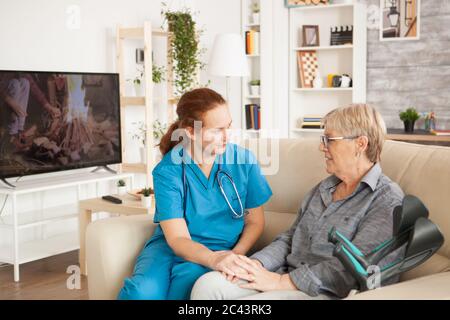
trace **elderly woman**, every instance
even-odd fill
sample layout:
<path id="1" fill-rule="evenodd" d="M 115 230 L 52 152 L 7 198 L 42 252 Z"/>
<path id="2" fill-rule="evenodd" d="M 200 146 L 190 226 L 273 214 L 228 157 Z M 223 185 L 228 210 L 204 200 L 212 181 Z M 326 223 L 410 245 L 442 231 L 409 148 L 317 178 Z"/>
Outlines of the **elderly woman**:
<path id="1" fill-rule="evenodd" d="M 334 245 L 328 242 L 328 232 L 334 226 L 357 246 L 363 253 L 367 253 L 392 236 L 393 226 L 392 212 L 394 207 L 401 204 L 404 195 L 400 187 L 383 174 L 379 163 L 386 130 L 382 117 L 375 109 L 366 105 L 352 105 L 347 107 L 335 109 L 324 117 L 324 134 L 321 138 L 320 150 L 324 155 L 327 171 L 330 175 L 311 190 L 304 198 L 297 218 L 289 230 L 277 236 L 273 242 L 249 258 L 242 256 L 236 262 L 245 272 L 231 276 L 215 272 L 206 273 L 196 283 L 192 291 L 191 299 L 334 299 L 346 297 L 352 289 L 358 289 L 357 282 L 336 257 L 332 255 Z M 402 257 L 404 250 L 400 248 L 382 260 L 379 267 L 386 265 Z M 399 280 L 391 279 L 390 284 Z"/>

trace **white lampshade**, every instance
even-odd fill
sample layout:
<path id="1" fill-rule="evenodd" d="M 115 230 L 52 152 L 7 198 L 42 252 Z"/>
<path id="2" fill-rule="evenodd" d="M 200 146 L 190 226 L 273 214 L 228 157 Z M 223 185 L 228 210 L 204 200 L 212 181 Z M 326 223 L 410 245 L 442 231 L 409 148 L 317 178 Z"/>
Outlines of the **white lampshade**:
<path id="1" fill-rule="evenodd" d="M 249 73 L 248 69 L 248 65 L 242 38 L 239 34 L 220 34 L 216 36 L 214 43 L 208 69 L 209 73 L 214 76 L 233 77 L 239 77 L 248 76 Z"/>

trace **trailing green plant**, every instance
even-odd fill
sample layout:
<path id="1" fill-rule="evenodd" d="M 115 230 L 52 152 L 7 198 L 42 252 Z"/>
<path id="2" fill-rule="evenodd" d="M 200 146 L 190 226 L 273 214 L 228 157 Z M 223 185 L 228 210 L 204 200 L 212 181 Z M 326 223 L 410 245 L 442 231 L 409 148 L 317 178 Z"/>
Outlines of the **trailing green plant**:
<path id="1" fill-rule="evenodd" d="M 260 86 L 260 82 L 261 84 L 260 80 L 252 80 L 248 83 L 252 86 Z"/>
<path id="2" fill-rule="evenodd" d="M 405 122 L 409 122 L 407 121 L 414 122 L 420 118 L 420 116 L 418 112 L 413 108 L 409 108 L 404 111 L 400 112 L 399 116 L 402 121 Z"/>
<path id="3" fill-rule="evenodd" d="M 117 182 L 117 186 L 120 187 L 125 187 L 126 185 L 125 181 L 124 180 L 120 180 Z"/>
<path id="4" fill-rule="evenodd" d="M 189 8 L 185 8 L 180 11 L 169 11 L 166 4 L 162 3 L 163 8 L 161 12 L 163 16 L 163 25 L 166 21 L 168 25 L 168 31 L 173 33 L 171 40 L 171 49 L 169 53 L 174 62 L 174 79 L 175 95 L 180 96 L 186 92 L 200 85 L 197 80 L 199 71 L 204 69 L 205 64 L 200 60 L 205 51 L 199 47 L 199 39 L 204 30 L 196 30 L 196 24 Z"/>

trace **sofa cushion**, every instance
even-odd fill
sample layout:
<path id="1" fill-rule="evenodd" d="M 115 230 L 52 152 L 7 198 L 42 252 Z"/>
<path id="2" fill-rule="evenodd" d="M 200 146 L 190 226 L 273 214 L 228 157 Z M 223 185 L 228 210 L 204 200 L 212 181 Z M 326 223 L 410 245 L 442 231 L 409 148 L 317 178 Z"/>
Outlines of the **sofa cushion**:
<path id="1" fill-rule="evenodd" d="M 345 299 L 350 300 L 414 300 L 418 299 L 425 300 L 434 300 L 439 299 L 446 300 L 450 300 L 450 272 L 444 272 L 414 279 L 409 281 L 403 282 L 388 286 L 350 296 Z"/>
<path id="2" fill-rule="evenodd" d="M 411 194 L 416 196 L 423 201 L 429 210 L 430 214 L 430 218 L 440 229 L 444 236 L 446 241 L 438 253 L 444 257 L 450 259 L 450 152 L 450 148 L 446 147 L 419 145 L 394 141 L 386 141 L 383 151 L 381 165 L 385 174 L 400 185 L 405 194 Z"/>
<path id="3" fill-rule="evenodd" d="M 434 254 L 431 258 L 424 263 L 413 269 L 409 271 L 402 274 L 400 280 L 405 281 L 413 279 L 420 277 L 434 274 L 444 272 L 450 272 L 450 259 L 447 258 L 439 254 Z"/>

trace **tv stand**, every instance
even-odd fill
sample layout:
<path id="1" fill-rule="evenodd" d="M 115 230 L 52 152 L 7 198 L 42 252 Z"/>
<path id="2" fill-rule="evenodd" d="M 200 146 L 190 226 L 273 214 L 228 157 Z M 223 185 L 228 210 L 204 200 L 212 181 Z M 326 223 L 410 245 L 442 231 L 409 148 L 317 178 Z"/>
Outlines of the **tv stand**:
<path id="1" fill-rule="evenodd" d="M 102 166 L 99 166 L 92 171 L 90 172 L 93 173 L 94 173 L 102 169 L 104 169 L 109 172 L 114 174 L 118 174 L 116 173 L 118 172 L 110 168 L 106 165 Z"/>
<path id="2" fill-rule="evenodd" d="M 103 195 L 115 193 L 117 189 L 116 184 L 119 180 L 128 180 L 128 189 L 133 191 L 133 181 L 134 175 L 130 173 L 124 173 L 114 174 L 105 171 L 96 173 L 86 172 L 79 172 L 70 174 L 50 175 L 38 178 L 18 180 L 14 188 L 4 186 L 0 182 L 0 198 L 1 204 L 7 196 L 8 203 L 0 220 L 0 233 L 9 235 L 10 241 L 0 244 L 0 263 L 13 264 L 14 278 L 15 283 L 20 280 L 19 266 L 28 262 L 79 249 L 79 230 L 77 229 L 57 234 L 46 232 L 46 226 L 71 220 L 72 222 L 80 217 L 78 204 L 80 200 L 91 198 L 99 198 Z M 19 211 L 21 202 L 31 197 L 36 198 L 36 206 Z M 56 195 L 61 192 L 71 193 L 75 196 L 61 204 Z M 24 241 L 19 241 L 21 232 L 29 230 L 35 236 L 31 239 Z M 52 193 L 54 200 L 48 201 L 47 193 Z M 107 188 L 99 188 L 101 183 Z"/>
<path id="3" fill-rule="evenodd" d="M 12 188 L 12 189 L 16 188 L 16 186 L 10 183 L 4 178 L 0 179 L 4 184 L 10 188 Z"/>

